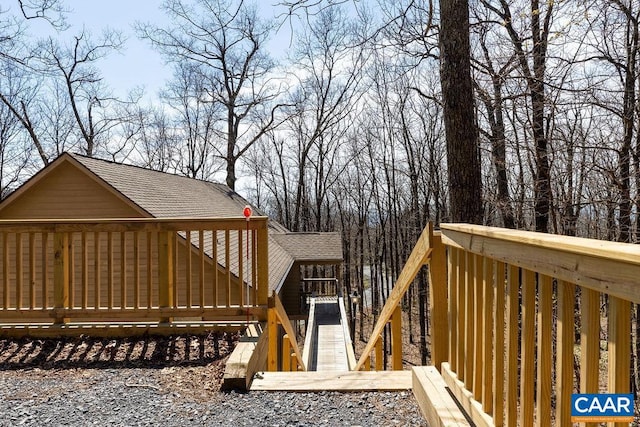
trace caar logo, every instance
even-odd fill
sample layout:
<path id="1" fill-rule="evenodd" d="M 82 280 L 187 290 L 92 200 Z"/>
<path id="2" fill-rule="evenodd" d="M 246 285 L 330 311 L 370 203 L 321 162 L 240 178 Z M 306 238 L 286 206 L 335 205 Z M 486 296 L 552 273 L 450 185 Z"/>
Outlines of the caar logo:
<path id="1" fill-rule="evenodd" d="M 634 414 L 634 398 L 633 394 L 572 394 L 572 422 L 632 422 Z"/>

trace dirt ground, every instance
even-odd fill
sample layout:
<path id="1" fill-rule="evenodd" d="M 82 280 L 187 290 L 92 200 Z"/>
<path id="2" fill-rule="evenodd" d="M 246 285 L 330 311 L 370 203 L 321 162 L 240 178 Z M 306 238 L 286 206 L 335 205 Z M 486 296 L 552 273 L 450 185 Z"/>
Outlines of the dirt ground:
<path id="1" fill-rule="evenodd" d="M 197 400 L 205 400 L 213 398 L 220 389 L 226 361 L 234 347 L 238 337 L 234 334 L 210 334 L 203 335 L 159 336 L 147 336 L 127 338 L 94 338 L 82 336 L 77 338 L 49 339 L 0 339 L 0 370 L 8 374 L 12 372 L 22 376 L 38 375 L 83 376 L 86 370 L 95 369 L 125 369 L 142 368 L 156 371 L 160 386 L 166 389 L 178 391 L 183 395 L 190 395 Z M 141 386 L 133 380 L 126 386 L 135 387 Z"/>

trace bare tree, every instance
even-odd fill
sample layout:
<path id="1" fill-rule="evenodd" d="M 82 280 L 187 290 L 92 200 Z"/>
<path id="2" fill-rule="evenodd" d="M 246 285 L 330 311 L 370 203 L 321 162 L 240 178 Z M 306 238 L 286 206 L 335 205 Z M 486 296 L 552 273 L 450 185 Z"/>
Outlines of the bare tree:
<path id="1" fill-rule="evenodd" d="M 229 187 L 234 188 L 237 180 L 236 167 L 238 161 L 257 140 L 276 124 L 276 111 L 279 106 L 271 105 L 280 92 L 280 86 L 272 81 L 275 64 L 265 51 L 265 44 L 274 27 L 260 18 L 256 6 L 242 1 L 220 0 L 164 0 L 163 8 L 174 24 L 165 28 L 155 27 L 149 24 L 138 24 L 139 34 L 166 56 L 168 61 L 198 64 L 206 81 L 206 91 L 209 101 L 221 104 L 225 110 L 219 117 L 225 142 L 218 148 L 226 165 L 226 182 Z"/>

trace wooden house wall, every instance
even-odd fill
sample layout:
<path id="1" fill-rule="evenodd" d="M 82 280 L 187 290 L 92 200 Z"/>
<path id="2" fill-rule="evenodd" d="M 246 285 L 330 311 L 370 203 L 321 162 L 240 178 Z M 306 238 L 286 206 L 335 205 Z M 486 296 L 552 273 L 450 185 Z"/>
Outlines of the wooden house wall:
<path id="1" fill-rule="evenodd" d="M 287 314 L 292 315 L 296 315 L 301 314 L 301 294 L 300 290 L 301 284 L 301 272 L 299 263 L 294 263 L 281 288 L 280 297 Z"/>
<path id="2" fill-rule="evenodd" d="M 68 162 L 63 162 L 41 179 L 33 183 L 33 185 L 20 194 L 0 211 L 0 219 L 73 218 L 121 218 L 140 217 L 141 213 L 133 207 L 127 204 L 113 193 Z"/>

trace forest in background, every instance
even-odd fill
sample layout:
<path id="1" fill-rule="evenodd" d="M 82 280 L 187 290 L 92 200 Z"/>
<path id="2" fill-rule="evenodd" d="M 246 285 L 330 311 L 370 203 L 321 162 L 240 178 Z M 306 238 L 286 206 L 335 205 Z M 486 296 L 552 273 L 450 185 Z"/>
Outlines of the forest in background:
<path id="1" fill-rule="evenodd" d="M 223 0 L 164 0 L 161 6 L 172 24 L 136 23 L 136 35 L 163 54 L 174 75 L 151 104 L 136 90 L 123 99 L 115 96 L 100 72 L 100 60 L 121 50 L 127 41 L 121 32 L 106 28 L 70 33 L 63 20 L 69 13 L 63 0 L 13 0 L 0 8 L 0 194 L 6 195 L 65 150 L 201 179 L 224 181 L 292 231 L 342 231 L 345 262 L 345 283 L 349 290 L 372 286 L 374 316 L 427 221 L 451 221 L 450 201 L 440 68 L 439 5 L 429 0 L 273 0 L 281 15 L 274 21 L 264 20 L 255 2 Z M 483 224 L 634 243 L 640 240 L 637 212 L 640 201 L 640 104 L 639 37 L 640 0 L 561 1 L 479 0 L 469 3 L 473 97 L 482 181 Z M 289 24 L 298 19 L 285 58 L 277 62 L 266 46 L 280 26 Z M 426 309 L 426 279 L 423 273 L 406 306 L 419 305 L 422 319 Z M 45 21 L 58 30 L 55 37 L 40 39 L 28 33 L 31 21 Z M 422 341 L 428 325 L 422 321 Z"/>

